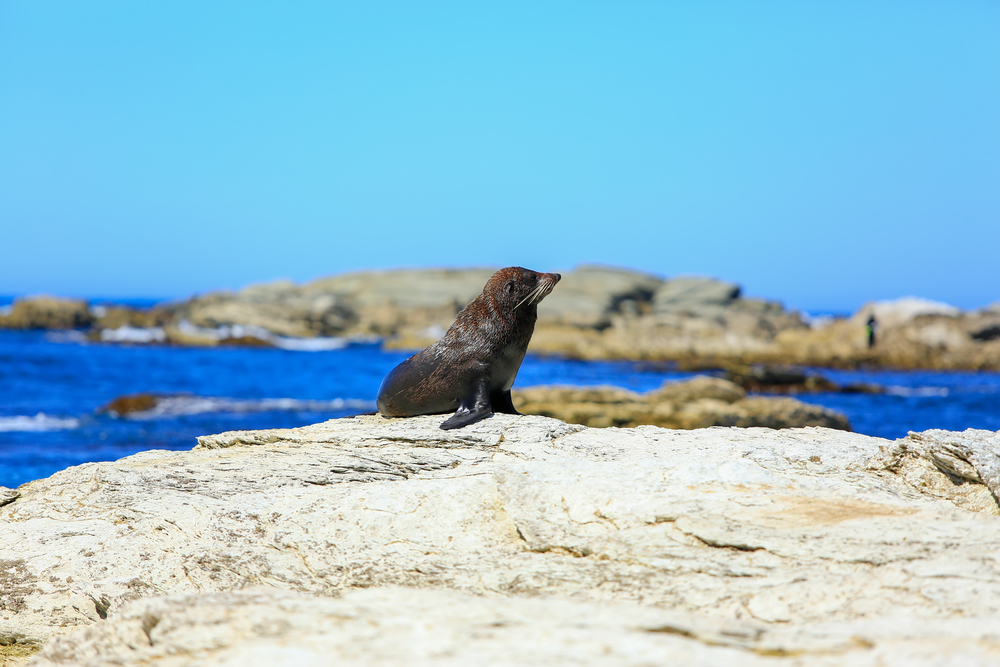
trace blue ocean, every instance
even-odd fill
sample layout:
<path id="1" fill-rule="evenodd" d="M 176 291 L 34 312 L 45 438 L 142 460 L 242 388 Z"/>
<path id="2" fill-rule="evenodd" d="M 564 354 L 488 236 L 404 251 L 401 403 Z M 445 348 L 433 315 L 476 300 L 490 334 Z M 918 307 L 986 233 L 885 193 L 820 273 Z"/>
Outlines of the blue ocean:
<path id="1" fill-rule="evenodd" d="M 339 349 L 304 351 L 268 348 L 191 348 L 87 342 L 78 332 L 0 331 L 0 485 L 14 487 L 76 464 L 115 459 L 148 449 L 190 450 L 197 436 L 229 430 L 292 427 L 371 410 L 381 378 L 408 353 L 383 351 L 377 343 L 347 345 Z M 911 371 L 817 371 L 839 384 L 872 383 L 886 387 L 886 394 L 812 394 L 798 398 L 845 412 L 857 432 L 896 439 L 912 430 L 981 428 L 1000 431 L 1000 373 Z M 629 362 L 587 362 L 529 355 L 521 368 L 515 388 L 546 384 L 613 385 L 641 392 L 693 376 L 660 365 Z M 116 397 L 143 392 L 171 395 L 153 410 L 122 418 L 98 410 Z"/>

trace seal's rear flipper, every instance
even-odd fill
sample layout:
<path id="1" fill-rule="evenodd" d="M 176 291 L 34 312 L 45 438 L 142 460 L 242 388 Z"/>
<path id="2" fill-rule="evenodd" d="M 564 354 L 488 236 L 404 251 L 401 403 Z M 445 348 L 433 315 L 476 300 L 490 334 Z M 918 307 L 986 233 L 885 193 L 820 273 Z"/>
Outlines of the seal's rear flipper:
<path id="1" fill-rule="evenodd" d="M 446 430 L 464 427 L 492 415 L 492 411 L 489 392 L 489 377 L 482 376 L 470 383 L 469 391 L 462 400 L 456 413 L 451 417 L 441 424 L 440 428 Z"/>
<path id="2" fill-rule="evenodd" d="M 510 390 L 498 394 L 494 394 L 491 398 L 492 410 L 497 413 L 520 415 L 513 405 Z"/>

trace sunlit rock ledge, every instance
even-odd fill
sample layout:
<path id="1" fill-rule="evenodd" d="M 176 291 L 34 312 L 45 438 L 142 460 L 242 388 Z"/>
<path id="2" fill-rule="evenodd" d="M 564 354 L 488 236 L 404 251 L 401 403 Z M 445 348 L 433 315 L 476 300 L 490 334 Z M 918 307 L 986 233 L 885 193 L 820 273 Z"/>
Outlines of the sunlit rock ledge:
<path id="1" fill-rule="evenodd" d="M 683 432 L 656 427 L 590 429 L 546 417 L 497 415 L 467 428 L 442 432 L 440 416 L 390 420 L 375 416 L 347 418 L 295 429 L 225 433 L 201 438 L 192 452 L 149 451 L 114 462 L 79 465 L 5 494 L 0 518 L 0 645 L 46 644 L 34 658 L 39 665 L 319 664 L 338 660 L 380 664 L 550 664 L 554 661 L 618 665 L 675 660 L 698 664 L 932 664 L 945 658 L 979 665 L 1000 656 L 1000 433 L 931 431 L 892 441 L 828 429 L 711 428 Z"/>

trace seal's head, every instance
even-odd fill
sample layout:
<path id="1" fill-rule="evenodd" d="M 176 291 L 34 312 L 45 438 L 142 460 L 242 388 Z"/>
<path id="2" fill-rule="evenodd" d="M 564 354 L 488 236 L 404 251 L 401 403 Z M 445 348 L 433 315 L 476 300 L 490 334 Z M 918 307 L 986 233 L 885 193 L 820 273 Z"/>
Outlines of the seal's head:
<path id="1" fill-rule="evenodd" d="M 489 299 L 493 310 L 515 314 L 519 311 L 532 312 L 540 301 L 551 292 L 562 276 L 557 273 L 539 273 L 519 267 L 509 267 L 497 271 L 489 280 L 483 290 L 483 297 Z"/>

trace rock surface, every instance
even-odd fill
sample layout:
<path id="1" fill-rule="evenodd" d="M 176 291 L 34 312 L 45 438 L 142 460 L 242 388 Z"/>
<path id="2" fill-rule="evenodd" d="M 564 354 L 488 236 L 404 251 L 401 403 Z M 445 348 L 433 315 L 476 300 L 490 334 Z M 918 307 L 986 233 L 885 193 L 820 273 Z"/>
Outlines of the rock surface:
<path id="1" fill-rule="evenodd" d="M 981 638 L 969 638 L 970 623 L 957 619 L 882 618 L 791 626 L 700 617 L 647 606 L 561 600 L 548 597 L 487 597 L 452 591 L 387 588 L 348 591 L 341 599 L 326 599 L 294 593 L 259 590 L 245 592 L 148 599 L 130 605 L 116 617 L 73 636 L 52 641 L 33 664 L 39 667 L 98 664 L 175 666 L 218 665 L 307 667 L 335 664 L 396 665 L 692 665 L 881 665 L 996 665 L 1000 621 L 985 618 L 976 625 Z"/>
<path id="2" fill-rule="evenodd" d="M 928 432 L 893 442 L 829 429 L 591 429 L 537 416 L 497 415 L 459 431 L 440 431 L 440 416 L 393 420 L 376 417 L 347 418 L 303 428 L 208 435 L 190 452 L 147 451 L 112 463 L 84 464 L 19 487 L 20 497 L 0 508 L 0 644 L 51 640 L 35 658 L 38 665 L 327 664 L 332 657 L 369 664 L 489 663 L 504 664 L 657 664 L 676 659 L 693 664 L 938 664 L 946 658 L 981 665 L 1000 658 L 1000 518 L 996 498 L 1000 434 Z"/>
<path id="3" fill-rule="evenodd" d="M 641 394 L 614 387 L 532 387 L 519 390 L 513 395 L 515 406 L 522 413 L 553 417 L 571 423 L 593 427 L 654 425 L 668 428 L 691 429 L 718 426 L 785 428 L 819 426 L 844 430 L 852 430 L 845 415 L 829 409 L 788 398 L 748 396 L 743 388 L 729 380 L 704 376 L 698 376 L 685 382 L 667 382 L 659 390 Z"/>

